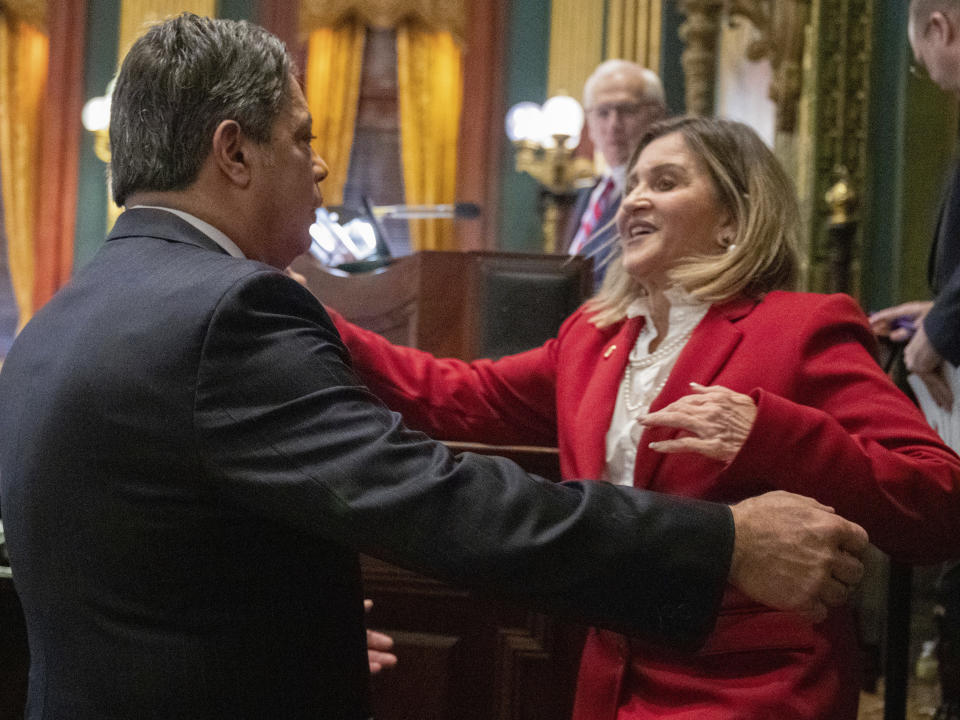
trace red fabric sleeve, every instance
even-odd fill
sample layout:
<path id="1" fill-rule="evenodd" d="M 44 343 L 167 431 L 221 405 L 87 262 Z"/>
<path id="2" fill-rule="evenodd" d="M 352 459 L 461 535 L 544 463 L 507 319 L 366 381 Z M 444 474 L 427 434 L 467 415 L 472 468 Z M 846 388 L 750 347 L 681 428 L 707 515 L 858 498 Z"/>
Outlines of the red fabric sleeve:
<path id="1" fill-rule="evenodd" d="M 392 409 L 401 413 L 408 425 L 441 439 L 480 442 L 495 444 L 556 445 L 555 365 L 557 340 L 551 340 L 539 348 L 497 360 L 477 360 L 469 363 L 455 359 L 439 359 L 423 351 L 393 344 L 377 334 L 354 325 L 327 308 L 351 354 L 355 370 L 364 382 Z"/>

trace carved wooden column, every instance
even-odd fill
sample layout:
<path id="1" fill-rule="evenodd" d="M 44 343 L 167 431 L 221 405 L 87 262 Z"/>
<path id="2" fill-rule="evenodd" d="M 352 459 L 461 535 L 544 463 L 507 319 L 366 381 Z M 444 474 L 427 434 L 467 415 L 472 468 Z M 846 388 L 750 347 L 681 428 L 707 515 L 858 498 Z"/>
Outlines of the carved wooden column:
<path id="1" fill-rule="evenodd" d="M 714 92 L 716 64 L 716 49 L 720 18 L 724 4 L 723 0 L 680 0 L 679 9 L 687 17 L 679 29 L 679 36 L 686 46 L 681 57 L 686 90 L 685 99 L 687 112 L 700 115 L 712 115 L 714 107 Z"/>
<path id="2" fill-rule="evenodd" d="M 819 291 L 829 288 L 831 281 L 832 248 L 826 228 L 830 210 L 824 196 L 837 178 L 834 169 L 843 166 L 848 170 L 849 184 L 854 193 L 862 197 L 866 183 L 867 143 L 869 124 L 870 67 L 872 56 L 872 33 L 875 0 L 814 0 L 811 11 L 813 47 L 810 54 L 814 71 L 810 91 L 813 97 L 810 127 L 802 132 L 813 137 L 812 152 L 804 154 L 810 158 L 809 176 L 811 181 L 808 187 L 800 189 L 808 201 L 805 208 L 809 225 L 809 289 Z M 848 291 L 855 296 L 859 294 L 859 246 L 862 240 L 859 227 L 852 241 Z"/>
<path id="3" fill-rule="evenodd" d="M 812 0 L 728 0 L 727 12 L 730 17 L 739 16 L 747 18 L 757 30 L 756 38 L 747 49 L 748 60 L 757 61 L 766 58 L 770 60 L 773 73 L 769 96 L 777 106 L 777 131 L 791 133 L 796 129 L 798 106 L 802 88 L 802 66 L 804 51 L 805 29 L 809 21 L 809 7 Z"/>

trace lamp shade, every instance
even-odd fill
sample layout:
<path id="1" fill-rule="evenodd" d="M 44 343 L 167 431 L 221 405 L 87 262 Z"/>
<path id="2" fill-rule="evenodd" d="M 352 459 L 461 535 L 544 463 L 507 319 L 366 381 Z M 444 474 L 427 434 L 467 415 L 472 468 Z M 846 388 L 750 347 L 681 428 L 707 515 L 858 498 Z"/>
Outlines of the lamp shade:
<path id="1" fill-rule="evenodd" d="M 511 107 L 506 116 L 505 125 L 506 134 L 512 142 L 529 141 L 539 142 L 544 135 L 544 122 L 543 113 L 539 105 L 526 101 L 518 103 Z"/>
<path id="2" fill-rule="evenodd" d="M 558 95 L 550 98 L 544 103 L 542 110 L 546 134 L 551 137 L 561 135 L 566 137 L 565 144 L 568 148 L 575 148 L 579 143 L 584 121 L 584 112 L 579 102 L 570 96 Z"/>
<path id="3" fill-rule="evenodd" d="M 95 97 L 86 102 L 82 110 L 81 118 L 84 128 L 89 131 L 94 132 L 100 130 L 104 130 L 109 127 L 111 100 L 109 96 Z"/>

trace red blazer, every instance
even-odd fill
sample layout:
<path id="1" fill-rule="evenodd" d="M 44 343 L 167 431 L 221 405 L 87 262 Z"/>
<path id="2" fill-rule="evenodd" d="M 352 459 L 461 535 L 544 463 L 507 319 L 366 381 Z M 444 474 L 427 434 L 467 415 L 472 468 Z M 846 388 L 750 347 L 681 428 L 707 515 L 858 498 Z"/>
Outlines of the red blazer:
<path id="1" fill-rule="evenodd" d="M 874 342 L 864 315 L 849 296 L 772 292 L 759 301 L 739 300 L 712 307 L 693 333 L 651 412 L 686 394 L 690 382 L 722 385 L 754 397 L 759 413 L 745 445 L 729 465 L 694 454 L 666 455 L 647 449 L 647 443 L 677 434 L 669 429 L 647 430 L 640 442 L 635 473 L 636 487 L 730 503 L 776 488 L 812 496 L 866 527 L 874 544 L 902 561 L 933 562 L 960 554 L 960 461 L 938 438 L 912 403 L 891 383 L 873 359 Z M 591 631 L 584 648 L 574 716 L 578 720 L 629 718 L 856 718 L 859 682 L 858 653 L 850 610 L 836 609 L 825 622 L 812 626 L 793 615 L 756 605 L 730 587 L 714 632 L 703 649 L 691 655 L 642 646 L 608 631 Z M 536 349 L 496 361 L 436 360 L 426 353 L 397 346 L 335 318 L 361 378 L 411 425 L 447 439 L 522 444 L 558 443 L 563 478 L 599 478 L 604 470 L 605 438 L 627 359 L 644 321 L 636 318 L 597 330 L 582 308 L 564 323 L 556 338 Z"/>

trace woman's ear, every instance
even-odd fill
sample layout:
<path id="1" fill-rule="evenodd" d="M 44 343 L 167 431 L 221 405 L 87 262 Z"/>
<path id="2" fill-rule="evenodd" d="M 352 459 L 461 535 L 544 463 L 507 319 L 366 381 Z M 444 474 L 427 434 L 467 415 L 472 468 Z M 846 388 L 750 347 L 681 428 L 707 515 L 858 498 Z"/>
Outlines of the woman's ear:
<path id="1" fill-rule="evenodd" d="M 735 243 L 738 229 L 737 224 L 730 213 L 727 213 L 725 217 L 718 226 L 717 231 L 717 240 L 718 244 L 721 248 L 728 249 Z"/>
<path id="2" fill-rule="evenodd" d="M 233 120 L 224 120 L 216 128 L 213 139 L 212 153 L 217 165 L 220 170 L 229 181 L 241 187 L 246 187 L 250 182 L 251 177 L 249 159 L 245 154 L 250 148 L 249 140 L 238 123 Z"/>

